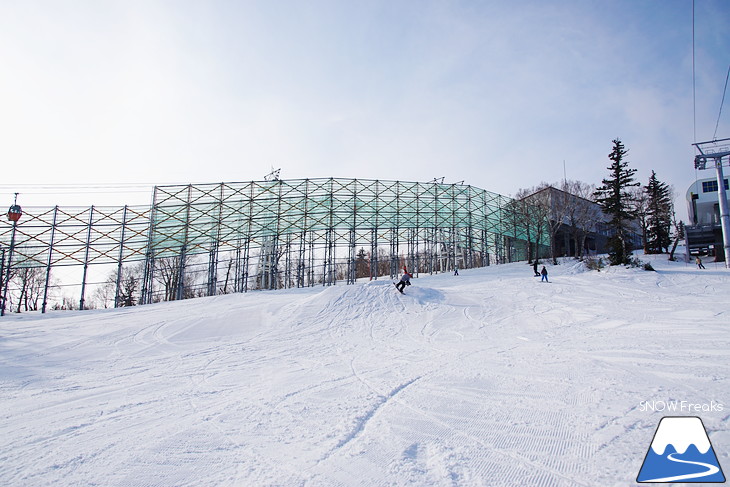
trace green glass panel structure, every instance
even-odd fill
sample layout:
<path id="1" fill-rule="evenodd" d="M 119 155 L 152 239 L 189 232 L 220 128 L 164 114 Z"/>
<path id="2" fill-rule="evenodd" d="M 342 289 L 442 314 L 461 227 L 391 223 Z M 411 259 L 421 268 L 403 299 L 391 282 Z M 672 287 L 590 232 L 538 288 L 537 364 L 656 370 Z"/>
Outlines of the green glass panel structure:
<path id="1" fill-rule="evenodd" d="M 121 279 L 122 268 L 136 262 L 144 262 L 139 302 L 146 303 L 162 300 L 251 290 L 353 283 L 358 279 L 394 278 L 405 267 L 413 274 L 444 272 L 526 259 L 528 231 L 518 223 L 512 199 L 469 185 L 356 179 L 323 178 L 207 184 L 156 186 L 151 207 L 28 208 L 17 226 L 13 262 L 2 262 L 15 268 L 42 267 L 49 275 L 53 267 L 116 264 Z M 12 224 L 3 221 L 0 225 L 0 246 L 9 246 Z M 548 243 L 547 235 L 530 239 Z M 86 283 L 84 270 L 81 302 Z"/>

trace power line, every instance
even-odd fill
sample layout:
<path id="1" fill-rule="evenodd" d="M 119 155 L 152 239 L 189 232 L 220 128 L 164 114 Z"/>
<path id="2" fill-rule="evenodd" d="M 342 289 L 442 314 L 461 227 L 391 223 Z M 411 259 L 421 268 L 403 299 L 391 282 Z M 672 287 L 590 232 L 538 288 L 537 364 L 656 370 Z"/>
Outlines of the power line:
<path id="1" fill-rule="evenodd" d="M 7 183 L 5 184 L 0 184 L 0 187 L 25 187 L 48 188 L 121 188 L 138 187 L 138 188 L 151 186 L 155 183 Z"/>
<path id="2" fill-rule="evenodd" d="M 720 106 L 720 108 L 717 121 L 715 130 L 713 136 L 713 140 L 716 140 L 717 133 L 723 106 L 727 87 L 728 83 L 728 79 L 730 78 L 730 66 L 729 64 L 728 71 L 728 72 L 726 76 L 725 86 L 723 92 L 722 100 Z"/>
<path id="3" fill-rule="evenodd" d="M 46 190 L 40 191 L 44 188 L 37 188 L 33 190 L 20 190 L 19 193 L 25 195 L 74 195 L 82 193 L 85 194 L 108 194 L 110 190 L 105 190 L 101 189 L 97 190 L 89 190 L 81 191 L 69 189 L 62 191 L 53 190 L 47 191 Z M 112 192 L 115 194 L 146 194 L 151 192 L 151 187 L 150 190 L 116 190 Z M 5 193 L 9 194 L 13 192 L 9 186 L 7 189 L 0 188 L 0 193 Z M 16 186 L 15 189 L 19 189 Z"/>
<path id="4" fill-rule="evenodd" d="M 60 183 L 56 184 L 52 183 L 20 183 L 18 184 L 0 184 L 0 193 L 11 192 L 19 192 L 23 194 L 43 194 L 47 195 L 56 194 L 90 194 L 119 193 L 151 193 L 154 187 L 161 185 L 154 183 L 115 183 L 111 184 L 99 183 L 77 184 L 79 183 Z"/>

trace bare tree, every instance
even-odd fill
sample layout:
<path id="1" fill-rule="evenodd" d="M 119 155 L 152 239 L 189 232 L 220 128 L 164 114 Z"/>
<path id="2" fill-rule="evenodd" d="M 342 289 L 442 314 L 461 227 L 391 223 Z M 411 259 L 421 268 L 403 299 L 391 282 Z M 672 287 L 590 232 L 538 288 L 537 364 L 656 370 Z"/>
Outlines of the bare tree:
<path id="1" fill-rule="evenodd" d="M 77 310 L 79 307 L 79 302 L 74 298 L 70 296 L 63 296 L 61 302 L 56 304 L 52 309 L 59 310 Z"/>
<path id="2" fill-rule="evenodd" d="M 643 251 L 645 254 L 649 254 L 647 232 L 648 227 L 647 218 L 649 209 L 648 205 L 649 199 L 647 194 L 643 187 L 631 187 L 628 191 L 633 205 L 633 209 L 635 213 L 636 219 L 641 226 Z"/>
<path id="3" fill-rule="evenodd" d="M 574 257 L 582 260 L 584 252 L 586 239 L 591 232 L 593 232 L 597 224 L 601 219 L 601 214 L 599 209 L 593 200 L 593 194 L 595 191 L 595 186 L 584 182 L 567 180 L 562 184 L 562 190 L 569 195 L 566 201 L 566 223 L 569 227 L 570 236 L 574 243 L 575 248 Z"/>
<path id="4" fill-rule="evenodd" d="M 531 263 L 533 259 L 539 259 L 538 250 L 541 243 L 542 235 L 546 228 L 548 213 L 548 208 L 539 204 L 536 200 L 537 187 L 520 189 L 515 195 L 515 199 L 508 206 L 508 210 L 514 222 L 516 235 L 523 231 L 527 241 L 527 260 Z"/>
<path id="5" fill-rule="evenodd" d="M 43 268 L 37 267 L 22 267 L 15 270 L 13 280 L 17 288 L 17 312 L 20 313 L 22 308 L 26 311 L 34 311 L 38 310 L 39 302 L 43 295 L 43 291 L 45 286 L 45 273 Z"/>
<path id="6" fill-rule="evenodd" d="M 123 307 L 136 305 L 144 270 L 144 263 L 140 262 L 134 265 L 122 267 L 120 276 L 118 270 L 111 271 L 108 275 L 106 281 L 95 289 L 92 301 L 96 307 L 104 308 L 108 308 L 116 306 Z M 117 296 L 117 281 L 119 278 L 119 288 Z"/>
<path id="7" fill-rule="evenodd" d="M 549 242 L 553 264 L 557 264 L 556 245 L 556 237 L 564 223 L 570 199 L 563 191 L 557 189 L 553 186 L 543 182 L 539 186 L 518 191 L 518 198 L 529 204 L 522 209 L 523 223 L 537 230 L 538 240 L 543 228 L 547 228 L 549 235 Z"/>
<path id="8" fill-rule="evenodd" d="M 553 265 L 557 265 L 556 244 L 556 238 L 565 221 L 567 211 L 570 201 L 569 195 L 563 191 L 557 189 L 553 186 L 543 182 L 536 188 L 537 190 L 531 198 L 531 201 L 539 207 L 546 216 L 547 227 L 550 235 L 550 248 Z"/>
<path id="9" fill-rule="evenodd" d="M 219 290 L 221 294 L 229 294 L 229 282 L 231 277 L 231 273 L 233 268 L 234 260 L 232 257 L 229 257 L 226 269 L 225 279 L 222 288 Z"/>
<path id="10" fill-rule="evenodd" d="M 120 277 L 119 290 L 116 300 L 117 306 L 124 307 L 135 306 L 137 303 L 137 298 L 144 271 L 144 263 L 139 263 L 133 266 L 122 268 L 122 273 Z"/>
<path id="11" fill-rule="evenodd" d="M 179 299 L 187 299 L 195 296 L 195 290 L 193 286 L 198 273 L 191 268 L 193 264 L 192 259 L 189 255 L 179 255 L 177 256 L 157 259 L 155 262 L 156 269 L 155 274 L 155 278 L 165 289 L 164 301 L 171 301 Z"/>
<path id="12" fill-rule="evenodd" d="M 530 205 L 524 198 L 530 194 L 528 189 L 520 189 L 515 195 L 513 200 L 508 202 L 506 206 L 507 220 L 513 224 L 515 236 L 520 234 L 519 229 L 523 229 L 527 244 L 527 259 L 530 264 L 533 259 L 533 232 L 531 222 L 531 214 L 528 209 Z"/>
<path id="13" fill-rule="evenodd" d="M 334 265 L 335 269 L 335 280 L 340 281 L 347 279 L 348 266 L 348 262 L 340 260 L 341 261 L 336 261 Z"/>
<path id="14" fill-rule="evenodd" d="M 390 275 L 390 254 L 384 249 L 378 246 L 377 251 L 378 256 L 377 263 L 377 275 L 380 276 Z"/>
<path id="15" fill-rule="evenodd" d="M 107 279 L 104 283 L 96 287 L 92 295 L 92 307 L 97 308 L 109 308 L 114 305 L 116 274 L 115 270 Z M 109 281 L 113 278 L 113 281 Z"/>
<path id="16" fill-rule="evenodd" d="M 6 286 L 11 287 L 17 271 L 17 268 L 12 268 L 8 269 L 5 267 L 2 274 L 0 276 L 0 305 L 6 310 L 11 312 L 15 302 L 14 293 L 12 292 L 5 293 L 4 291 Z"/>
<path id="17" fill-rule="evenodd" d="M 671 250 L 669 254 L 668 260 L 674 261 L 675 259 L 674 254 L 678 245 L 679 241 L 685 238 L 685 233 L 684 224 L 681 220 L 677 222 L 676 215 L 673 211 L 672 217 L 674 229 L 673 242 Z"/>

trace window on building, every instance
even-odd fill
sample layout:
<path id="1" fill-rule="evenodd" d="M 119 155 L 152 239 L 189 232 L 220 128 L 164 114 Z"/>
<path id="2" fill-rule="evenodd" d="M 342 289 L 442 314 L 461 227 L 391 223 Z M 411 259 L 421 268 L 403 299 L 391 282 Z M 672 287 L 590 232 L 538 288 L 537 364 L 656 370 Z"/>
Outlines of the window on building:
<path id="1" fill-rule="evenodd" d="M 702 183 L 703 193 L 713 192 L 717 192 L 718 190 L 718 185 L 716 180 L 711 180 L 713 181 L 706 181 Z M 726 190 L 730 189 L 729 186 L 728 179 L 724 179 L 724 184 L 725 190 Z"/>

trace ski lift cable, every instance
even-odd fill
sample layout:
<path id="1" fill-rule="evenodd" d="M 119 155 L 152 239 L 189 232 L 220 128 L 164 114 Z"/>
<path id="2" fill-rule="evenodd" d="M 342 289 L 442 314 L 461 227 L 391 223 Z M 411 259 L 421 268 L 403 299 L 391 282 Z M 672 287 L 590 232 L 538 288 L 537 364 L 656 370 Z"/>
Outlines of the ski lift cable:
<path id="1" fill-rule="evenodd" d="M 692 83 L 693 105 L 693 142 L 697 144 L 696 113 L 696 85 L 695 62 L 695 0 L 693 0 L 692 3 Z"/>
<path id="2" fill-rule="evenodd" d="M 730 66 L 729 64 L 724 88 L 721 102 L 717 121 L 715 129 L 713 136 L 713 140 L 716 140 L 717 134 L 718 129 L 725 98 L 728 83 L 728 79 L 730 79 Z"/>
<path id="3" fill-rule="evenodd" d="M 154 183 L 15 183 L 11 184 L 0 184 L 0 192 L 12 192 L 16 189 L 25 194 L 56 194 L 79 193 L 101 193 L 110 191 L 123 193 L 148 192 L 157 184 Z M 184 184 L 182 183 L 164 183 L 167 184 Z"/>
<path id="4" fill-rule="evenodd" d="M 697 144 L 696 103 L 696 79 L 695 56 L 695 0 L 692 0 L 692 84 L 693 106 L 693 142 Z M 695 194 L 699 194 L 699 174 L 696 165 L 694 169 L 695 173 Z M 697 151 L 697 146 L 695 145 L 695 151 Z"/>

